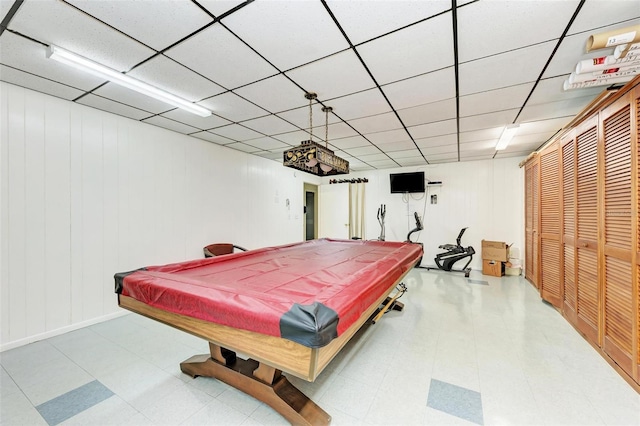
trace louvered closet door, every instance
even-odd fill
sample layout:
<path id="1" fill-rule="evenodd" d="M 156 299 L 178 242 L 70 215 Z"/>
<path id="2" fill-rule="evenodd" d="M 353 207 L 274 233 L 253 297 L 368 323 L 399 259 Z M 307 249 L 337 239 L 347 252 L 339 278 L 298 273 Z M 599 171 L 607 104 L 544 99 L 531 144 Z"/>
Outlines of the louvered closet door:
<path id="1" fill-rule="evenodd" d="M 538 288 L 538 215 L 539 209 L 538 202 L 539 192 L 538 194 L 539 166 L 537 158 L 527 164 L 525 172 L 526 190 L 525 239 L 525 277 Z"/>
<path id="2" fill-rule="evenodd" d="M 577 323 L 579 330 L 585 334 L 588 339 L 600 345 L 598 332 L 599 328 L 598 316 L 599 304 L 597 240 L 598 236 L 598 202 L 597 195 L 598 181 L 597 144 L 598 136 L 597 115 L 579 125 L 576 131 L 576 144 L 577 170 L 576 179 L 576 217 L 577 227 L 575 240 L 577 299 Z"/>
<path id="3" fill-rule="evenodd" d="M 632 253 L 633 249 L 631 143 L 631 111 L 630 96 L 624 96 L 601 112 L 601 126 L 603 134 L 604 198 L 604 244 L 603 249 L 604 273 L 602 279 L 604 302 L 603 350 L 621 367 L 630 374 L 632 373 L 633 339 L 635 320 L 633 301 Z"/>
<path id="4" fill-rule="evenodd" d="M 577 295 L 577 291 L 575 275 L 576 268 L 575 261 L 575 232 L 576 222 L 575 218 L 576 214 L 575 167 L 575 136 L 573 132 L 562 140 L 561 150 L 562 214 L 562 227 L 561 238 L 562 262 L 563 302 L 562 309 L 566 318 L 575 325 L 577 322 L 577 311 L 576 307 Z"/>
<path id="5" fill-rule="evenodd" d="M 562 288 L 560 280 L 560 196 L 559 173 L 559 154 L 558 145 L 554 144 L 540 154 L 540 272 L 539 279 L 541 297 L 556 307 L 561 307 L 562 293 Z"/>
<path id="6" fill-rule="evenodd" d="M 634 138 L 632 138 L 632 159 L 635 166 L 635 204 L 636 209 L 635 220 L 635 245 L 636 255 L 634 260 L 635 274 L 635 297 L 633 301 L 636 312 L 635 317 L 636 322 L 635 327 L 634 343 L 635 353 L 635 378 L 636 382 L 640 383 L 640 87 L 636 87 L 632 92 L 632 101 L 634 108 L 631 115 L 635 117 L 635 127 L 632 131 Z"/>

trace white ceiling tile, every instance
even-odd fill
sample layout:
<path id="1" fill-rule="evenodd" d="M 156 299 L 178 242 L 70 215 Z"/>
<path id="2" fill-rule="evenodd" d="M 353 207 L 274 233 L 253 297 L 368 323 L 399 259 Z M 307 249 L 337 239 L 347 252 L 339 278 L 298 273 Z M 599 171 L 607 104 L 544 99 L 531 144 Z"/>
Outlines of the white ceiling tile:
<path id="1" fill-rule="evenodd" d="M 213 21 L 211 17 L 194 3 L 180 0 L 167 0 L 151 2 L 144 0 L 127 0 L 126 5 L 118 7 L 111 1 L 68 0 L 68 2 L 98 19 L 125 33 L 156 50 L 161 50 L 167 47 Z M 126 7 L 126 13 L 122 13 L 121 7 Z"/>
<path id="2" fill-rule="evenodd" d="M 461 153 L 480 152 L 490 150 L 495 151 L 495 147 L 498 141 L 498 138 L 494 139 L 481 141 L 477 141 L 461 144 L 460 145 L 460 151 Z"/>
<path id="3" fill-rule="evenodd" d="M 456 121 L 455 119 L 451 120 L 446 120 L 438 122 L 408 127 L 408 131 L 413 137 L 415 139 L 452 134 L 456 133 L 457 130 Z"/>
<path id="4" fill-rule="evenodd" d="M 490 57 L 460 64 L 459 69 L 460 95 L 466 95 L 535 81 L 541 72 L 555 46 L 556 42 L 548 42 L 537 45 L 504 53 Z"/>
<path id="5" fill-rule="evenodd" d="M 462 132 L 485 129 L 512 124 L 516 117 L 519 111 L 519 107 L 515 109 L 505 110 L 496 112 L 465 117 L 460 117 L 460 131 Z"/>
<path id="6" fill-rule="evenodd" d="M 414 148 L 412 149 L 408 149 L 396 151 L 385 151 L 389 156 L 395 160 L 401 159 L 412 158 L 418 158 L 423 161 L 422 155 L 418 149 Z"/>
<path id="7" fill-rule="evenodd" d="M 466 143 L 479 141 L 490 140 L 498 139 L 501 135 L 504 129 L 504 126 L 500 126 L 496 127 L 477 130 L 471 131 L 461 132 L 459 136 L 460 143 Z"/>
<path id="8" fill-rule="evenodd" d="M 246 100 L 231 92 L 227 92 L 204 100 L 198 103 L 200 105 L 211 110 L 211 111 L 220 116 L 231 121 L 237 122 L 268 115 L 268 112 Z"/>
<path id="9" fill-rule="evenodd" d="M 350 120 L 351 125 L 362 134 L 374 133 L 377 132 L 397 129 L 401 129 L 403 127 L 401 123 L 393 112 L 386 113 L 362 118 L 358 119 Z"/>
<path id="10" fill-rule="evenodd" d="M 443 144 L 443 145 L 420 147 L 421 151 L 427 158 L 431 157 L 435 155 L 444 154 L 450 154 L 454 153 L 457 155 L 458 148 L 457 144 Z"/>
<path id="11" fill-rule="evenodd" d="M 242 125 L 267 135 L 274 135 L 298 130 L 295 126 L 274 115 L 267 116 L 242 122 Z"/>
<path id="12" fill-rule="evenodd" d="M 277 75 L 234 90 L 234 92 L 260 106 L 265 109 L 274 113 L 296 108 L 309 104 L 304 96 L 305 92 L 299 88 L 283 75 Z"/>
<path id="13" fill-rule="evenodd" d="M 225 146 L 232 149 L 248 153 L 252 153 L 256 152 L 261 151 L 260 149 L 244 143 L 240 142 L 235 142 L 237 143 L 232 143 Z"/>
<path id="14" fill-rule="evenodd" d="M 78 97 L 84 92 L 66 85 L 50 80 L 13 68 L 2 65 L 0 65 L 0 80 L 9 83 L 54 96 L 68 100 L 72 100 Z"/>
<path id="15" fill-rule="evenodd" d="M 457 13 L 459 61 L 464 62 L 527 46 L 560 38 L 568 22 L 579 4 L 578 0 L 552 0 L 548 1 L 500 1 L 478 2 L 459 9 Z M 496 25 L 487 25 L 487 22 L 494 22 Z"/>
<path id="16" fill-rule="evenodd" d="M 140 93 L 114 83 L 109 82 L 92 92 L 98 95 L 136 108 L 158 114 L 176 108 L 174 106 L 164 102 Z"/>
<path id="17" fill-rule="evenodd" d="M 354 136 L 352 137 L 343 138 L 337 139 L 331 139 L 329 143 L 332 146 L 338 149 L 346 149 L 358 147 L 369 146 L 370 144 L 364 137 L 360 136 Z"/>
<path id="18" fill-rule="evenodd" d="M 92 94 L 88 94 L 77 101 L 78 103 L 123 116 L 137 120 L 141 120 L 150 116 L 150 113 L 115 101 Z"/>
<path id="19" fill-rule="evenodd" d="M 333 21 L 320 2 L 302 1 L 257 1 L 246 6 L 224 19 L 223 23 L 277 67 L 283 71 L 350 47 Z M 248 21 L 257 24 L 247 25 Z"/>
<path id="20" fill-rule="evenodd" d="M 416 142 L 420 149 L 431 148 L 443 146 L 457 145 L 457 134 L 448 134 L 439 136 L 416 139 Z"/>
<path id="21" fill-rule="evenodd" d="M 349 137 L 357 135 L 356 131 L 346 124 L 341 122 L 328 125 L 328 138 L 330 143 L 333 139 Z M 325 139 L 325 130 L 324 126 L 320 128 L 315 128 L 313 133 L 315 138 L 323 140 Z"/>
<path id="22" fill-rule="evenodd" d="M 486 149 L 464 153 L 461 153 L 460 158 L 463 161 L 469 161 L 488 160 L 492 159 L 495 153 L 495 149 Z"/>
<path id="23" fill-rule="evenodd" d="M 9 24 L 9 29 L 14 30 L 46 44 L 53 44 L 72 52 L 119 71 L 127 71 L 138 63 L 156 53 L 147 47 L 74 8 L 60 1 L 52 0 L 42 0 L 23 3 Z"/>
<path id="24" fill-rule="evenodd" d="M 620 27 L 625 27 L 638 24 L 638 20 L 640 17 L 640 9 L 637 0 L 618 0 L 614 1 L 608 0 L 588 0 L 584 5 L 569 29 L 568 36 L 580 32 L 594 30 L 594 34 L 599 33 L 602 28 L 609 25 L 613 22 L 621 22 Z"/>
<path id="25" fill-rule="evenodd" d="M 204 7 L 215 16 L 218 17 L 245 2 L 245 0 L 200 0 L 197 2 Z"/>
<path id="26" fill-rule="evenodd" d="M 232 89 L 276 74 L 277 70 L 270 65 L 218 23 L 189 38 L 172 48 L 164 52 L 165 55 L 210 79 L 216 83 L 228 89 Z"/>
<path id="27" fill-rule="evenodd" d="M 520 135 L 536 133 L 553 132 L 559 130 L 569 123 L 573 117 L 568 118 L 566 117 L 557 118 L 525 123 L 520 123 L 519 128 L 517 134 Z"/>
<path id="28" fill-rule="evenodd" d="M 379 161 L 389 161 L 389 156 L 379 151 L 375 152 L 377 153 L 369 154 L 362 154 L 358 155 L 358 158 L 363 161 L 367 163 L 372 164 L 372 162 Z"/>
<path id="29" fill-rule="evenodd" d="M 236 141 L 248 141 L 246 140 L 262 137 L 263 135 L 250 129 L 238 124 L 231 124 L 231 125 L 220 127 L 210 130 L 211 133 L 217 134 Z"/>
<path id="30" fill-rule="evenodd" d="M 376 145 L 394 143 L 402 141 L 408 141 L 412 143 L 410 138 L 405 129 L 397 129 L 393 130 L 366 134 L 366 138 Z"/>
<path id="31" fill-rule="evenodd" d="M 290 145 L 299 145 L 301 141 L 308 140 L 310 136 L 306 131 L 298 130 L 298 131 L 279 134 L 273 136 L 274 138 Z"/>
<path id="32" fill-rule="evenodd" d="M 14 0 L 1 0 L 0 3 L 0 20 L 1 22 L 8 13 L 15 2 Z"/>
<path id="33" fill-rule="evenodd" d="M 457 152 L 455 153 L 448 153 L 436 154 L 427 156 L 427 161 L 431 164 L 436 164 L 443 163 L 454 162 L 458 161 L 458 156 Z"/>
<path id="34" fill-rule="evenodd" d="M 417 166 L 426 164 L 425 159 L 421 156 L 418 157 L 401 158 L 395 159 L 398 164 L 403 167 Z"/>
<path id="35" fill-rule="evenodd" d="M 376 144 L 382 151 L 390 153 L 395 152 L 416 149 L 416 144 L 412 140 L 408 139 L 400 141 L 390 143 L 386 143 Z"/>
<path id="36" fill-rule="evenodd" d="M 527 103 L 528 106 L 556 101 L 560 101 L 572 98 L 591 96 L 594 98 L 604 90 L 604 86 L 564 91 L 563 88 L 563 84 L 567 77 L 564 76 L 554 78 L 546 79 L 539 82 Z"/>
<path id="37" fill-rule="evenodd" d="M 546 142 L 550 137 L 554 136 L 555 132 L 548 132 L 546 133 L 539 133 L 522 135 L 518 135 L 513 138 L 510 143 L 508 147 L 512 148 L 517 147 L 518 149 L 522 149 L 522 147 L 528 147 L 532 145 L 539 146 Z"/>
<path id="38" fill-rule="evenodd" d="M 426 1 L 420 0 L 386 1 L 339 1 L 331 0 L 327 3 L 340 24 L 353 44 L 357 44 L 442 12 L 451 8 L 451 2 L 447 0 L 436 0 Z"/>
<path id="39" fill-rule="evenodd" d="M 221 145 L 225 145 L 236 142 L 232 140 L 219 135 L 214 134 L 206 131 L 198 132 L 190 134 L 191 136 L 211 142 Z"/>
<path id="40" fill-rule="evenodd" d="M 382 89 L 395 109 L 400 109 L 412 107 L 419 105 L 431 103 L 456 97 L 456 93 L 454 67 L 442 70 L 436 71 L 420 76 L 383 86 Z"/>
<path id="41" fill-rule="evenodd" d="M 260 137 L 262 138 L 253 139 L 245 141 L 246 144 L 250 145 L 263 150 L 271 150 L 280 149 L 280 150 L 291 147 L 289 145 L 270 137 Z M 280 152 L 281 157 L 283 152 Z"/>
<path id="42" fill-rule="evenodd" d="M 295 82 L 306 90 L 317 93 L 318 99 L 322 100 L 329 99 L 345 95 L 372 88 L 374 83 L 352 50 L 348 50 L 287 72 L 286 74 Z"/>
<path id="43" fill-rule="evenodd" d="M 179 133 L 187 134 L 200 131 L 199 129 L 168 119 L 164 117 L 159 116 L 155 116 L 150 118 L 143 120 L 143 122 L 151 124 L 171 130 L 175 131 Z"/>
<path id="44" fill-rule="evenodd" d="M 444 120 L 456 117 L 456 100 L 453 98 L 440 101 L 398 110 L 398 113 L 403 122 L 407 126 L 411 126 Z"/>
<path id="45" fill-rule="evenodd" d="M 364 117 L 388 112 L 392 109 L 384 98 L 379 89 L 375 88 L 342 97 L 327 100 L 325 104 L 332 107 L 335 114 L 345 120 Z"/>
<path id="46" fill-rule="evenodd" d="M 585 96 L 587 97 L 574 98 L 542 104 L 526 106 L 518 118 L 518 122 L 537 121 L 547 119 L 562 117 L 570 117 L 574 116 L 583 110 L 594 98 L 594 96 Z"/>
<path id="47" fill-rule="evenodd" d="M 309 130 L 309 111 L 308 100 L 306 106 L 278 113 L 277 116 L 303 129 Z M 322 110 L 322 105 L 313 102 L 312 109 L 312 117 L 315 135 L 317 132 L 316 126 L 324 126 L 327 118 L 326 114 Z M 333 114 L 328 114 L 328 123 L 335 123 L 341 121 Z M 324 136 L 324 128 L 322 128 L 322 133 Z"/>
<path id="48" fill-rule="evenodd" d="M 533 87 L 534 83 L 526 83 L 524 84 L 472 94 L 460 97 L 460 117 L 469 116 L 521 107 L 524 103 Z"/>
<path id="49" fill-rule="evenodd" d="M 345 149 L 344 151 L 350 155 L 351 155 L 355 157 L 359 157 L 365 155 L 369 155 L 381 153 L 379 149 L 372 145 L 368 145 L 368 146 L 357 147 Z"/>
<path id="50" fill-rule="evenodd" d="M 378 84 L 385 84 L 454 65 L 452 29 L 452 21 L 450 12 L 436 17 L 361 45 L 356 48 L 372 73 Z"/>
<path id="51" fill-rule="evenodd" d="M 496 159 L 510 158 L 517 157 L 521 157 L 524 161 L 526 158 L 533 150 L 521 151 L 513 151 L 513 152 L 507 149 L 508 150 L 498 151 L 495 156 Z"/>
<path id="52" fill-rule="evenodd" d="M 162 114 L 165 117 L 197 128 L 206 130 L 231 124 L 230 121 L 212 114 L 211 116 L 206 117 L 202 117 L 184 110 L 177 108 Z"/>
<path id="53" fill-rule="evenodd" d="M 225 91 L 223 88 L 168 58 L 162 55 L 159 55 L 137 67 L 127 74 L 133 77 L 151 85 L 167 91 L 172 94 L 190 101 L 195 102 L 211 96 L 219 94 Z M 180 78 L 176 78 L 179 74 Z"/>
<path id="54" fill-rule="evenodd" d="M 398 167 L 398 163 L 396 161 L 389 159 L 385 160 L 367 161 L 367 165 L 368 164 L 377 169 L 393 168 Z"/>
<path id="55" fill-rule="evenodd" d="M 0 62 L 5 65 L 48 79 L 80 89 L 85 90 L 91 90 L 96 87 L 105 82 L 105 80 L 91 75 L 50 59 L 46 58 L 46 47 L 40 44 L 5 30 L 0 37 Z"/>

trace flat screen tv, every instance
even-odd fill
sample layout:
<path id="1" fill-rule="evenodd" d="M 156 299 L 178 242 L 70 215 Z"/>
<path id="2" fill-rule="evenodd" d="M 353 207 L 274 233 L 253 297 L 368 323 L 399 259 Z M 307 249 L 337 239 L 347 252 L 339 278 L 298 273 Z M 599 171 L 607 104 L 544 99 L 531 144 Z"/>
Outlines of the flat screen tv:
<path id="1" fill-rule="evenodd" d="M 390 174 L 390 185 L 391 193 L 425 193 L 425 177 L 424 172 L 412 172 L 410 173 L 404 173 Z"/>

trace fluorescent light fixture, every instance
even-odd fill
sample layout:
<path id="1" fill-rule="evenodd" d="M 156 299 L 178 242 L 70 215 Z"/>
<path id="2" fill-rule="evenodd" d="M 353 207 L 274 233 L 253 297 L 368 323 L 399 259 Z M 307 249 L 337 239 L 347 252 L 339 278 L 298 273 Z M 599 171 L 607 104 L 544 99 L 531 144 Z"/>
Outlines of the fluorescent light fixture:
<path id="1" fill-rule="evenodd" d="M 209 116 L 213 113 L 207 109 L 172 94 L 105 66 L 56 46 L 50 45 L 47 50 L 47 57 L 57 61 L 120 85 L 143 94 L 154 98 L 203 117 Z"/>
<path id="2" fill-rule="evenodd" d="M 497 150 L 502 150 L 506 149 L 508 145 L 518 130 L 519 126 L 518 124 L 512 124 L 506 126 L 495 148 Z"/>

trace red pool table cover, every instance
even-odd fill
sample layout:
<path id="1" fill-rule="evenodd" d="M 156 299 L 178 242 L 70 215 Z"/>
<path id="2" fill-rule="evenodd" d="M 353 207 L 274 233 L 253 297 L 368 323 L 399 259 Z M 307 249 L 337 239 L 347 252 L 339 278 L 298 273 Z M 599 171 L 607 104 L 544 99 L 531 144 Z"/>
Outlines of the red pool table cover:
<path id="1" fill-rule="evenodd" d="M 219 324 L 292 340 L 309 347 L 322 347 L 349 328 L 384 292 L 422 257 L 422 248 L 419 244 L 395 242 L 322 239 L 160 266 L 152 266 L 135 271 L 116 274 L 116 292 L 131 297 L 152 307 Z"/>

